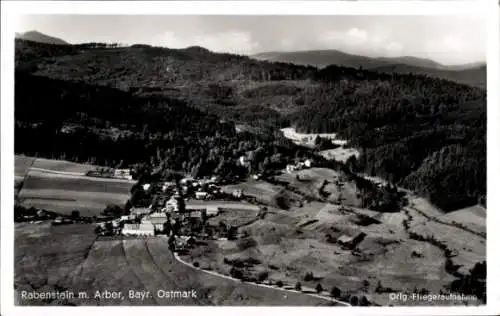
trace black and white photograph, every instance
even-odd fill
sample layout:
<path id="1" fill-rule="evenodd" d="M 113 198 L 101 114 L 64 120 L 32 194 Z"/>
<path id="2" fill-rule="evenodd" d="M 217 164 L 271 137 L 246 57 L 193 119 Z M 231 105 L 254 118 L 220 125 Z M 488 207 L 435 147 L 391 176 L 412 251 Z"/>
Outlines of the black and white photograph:
<path id="1" fill-rule="evenodd" d="M 15 306 L 185 306 L 474 307 L 486 306 L 487 174 L 486 164 L 487 46 L 488 19 L 481 15 L 225 15 L 25 14 L 16 17 L 14 40 L 13 127 L 13 211 L 13 236 L 13 293 Z"/>

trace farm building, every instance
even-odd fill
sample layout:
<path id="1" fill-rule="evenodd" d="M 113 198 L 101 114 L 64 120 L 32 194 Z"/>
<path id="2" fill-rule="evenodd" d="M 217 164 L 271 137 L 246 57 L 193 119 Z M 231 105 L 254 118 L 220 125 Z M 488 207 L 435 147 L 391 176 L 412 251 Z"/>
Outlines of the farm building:
<path id="1" fill-rule="evenodd" d="M 294 165 L 290 165 L 290 164 L 286 166 L 286 170 L 288 173 L 292 173 L 292 172 L 296 171 L 296 167 Z"/>
<path id="2" fill-rule="evenodd" d="M 197 192 L 195 192 L 195 198 L 198 199 L 206 199 L 208 197 L 208 193 L 207 192 L 199 191 Z"/>
<path id="3" fill-rule="evenodd" d="M 114 172 L 114 177 L 117 178 L 121 178 L 125 179 L 132 180 L 131 171 L 130 169 L 115 169 Z"/>
<path id="4" fill-rule="evenodd" d="M 365 238 L 366 234 L 364 233 L 360 233 L 354 237 L 345 235 L 340 236 L 337 240 L 337 243 L 343 247 L 350 249 L 354 248 L 355 247 Z"/>
<path id="5" fill-rule="evenodd" d="M 137 217 L 135 215 L 131 214 L 129 215 L 124 215 L 120 217 L 120 220 L 123 221 L 135 220 Z"/>
<path id="6" fill-rule="evenodd" d="M 155 232 L 155 229 L 153 224 L 149 223 L 142 223 L 140 224 L 125 224 L 122 230 L 122 234 L 125 235 L 148 236 L 154 236 Z"/>
<path id="7" fill-rule="evenodd" d="M 155 233 L 162 233 L 165 231 L 166 225 L 169 220 L 168 218 L 164 217 L 149 217 L 145 219 L 143 219 L 142 224 L 152 225 Z"/>
<path id="8" fill-rule="evenodd" d="M 206 212 L 206 215 L 209 216 L 213 216 L 218 215 L 219 211 L 219 207 L 215 206 L 207 205 L 188 205 L 190 204 L 186 205 L 186 211 L 191 212 Z"/>

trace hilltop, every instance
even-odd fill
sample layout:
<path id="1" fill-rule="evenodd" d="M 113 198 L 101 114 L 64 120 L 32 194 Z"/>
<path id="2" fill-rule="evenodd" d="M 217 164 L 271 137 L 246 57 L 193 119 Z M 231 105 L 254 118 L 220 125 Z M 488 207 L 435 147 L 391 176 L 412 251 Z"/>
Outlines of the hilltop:
<path id="1" fill-rule="evenodd" d="M 253 55 L 252 57 L 259 60 L 293 63 L 300 65 L 309 65 L 321 68 L 331 65 L 346 67 L 369 69 L 381 72 L 388 73 L 408 74 L 410 73 L 434 77 L 444 79 L 475 86 L 486 87 L 486 63 L 472 63 L 464 65 L 449 66 L 443 65 L 432 60 L 409 56 L 395 57 L 383 57 L 375 58 L 350 54 L 336 50 L 316 50 L 314 51 L 274 52 L 265 52 Z"/>
<path id="2" fill-rule="evenodd" d="M 58 45 L 70 45 L 67 42 L 59 38 L 54 37 L 46 35 L 37 31 L 33 30 L 34 31 L 29 31 L 22 33 L 16 33 L 15 36 L 16 39 L 20 39 L 30 41 L 41 43 L 51 44 Z"/>
<path id="3" fill-rule="evenodd" d="M 245 56 L 214 53 L 199 47 L 174 49 L 137 45 L 126 47 L 96 43 L 62 46 L 16 40 L 16 152 L 42 156 L 59 157 L 63 155 L 81 161 L 90 160 L 105 165 L 141 163 L 152 169 L 163 172 L 169 168 L 200 175 L 218 173 L 246 175 L 251 172 L 283 167 L 295 158 L 315 154 L 310 150 L 301 148 L 284 138 L 279 129 L 291 126 L 304 133 L 336 133 L 360 151 L 362 156 L 349 166 L 357 171 L 381 176 L 427 197 L 443 209 L 450 210 L 474 205 L 485 194 L 486 92 L 480 88 L 422 75 L 390 73 L 350 67 L 329 66 L 321 69 L 286 63 L 261 61 Z M 251 166 L 241 168 L 237 162 L 241 154 L 248 157 Z M 60 133 L 62 127 L 71 127 L 72 132 Z M 95 148 L 94 153 L 82 152 L 82 148 Z"/>

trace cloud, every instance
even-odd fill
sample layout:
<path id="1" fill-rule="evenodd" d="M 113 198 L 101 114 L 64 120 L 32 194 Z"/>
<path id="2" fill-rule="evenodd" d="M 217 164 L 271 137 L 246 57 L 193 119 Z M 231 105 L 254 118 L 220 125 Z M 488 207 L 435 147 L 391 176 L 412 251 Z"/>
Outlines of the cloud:
<path id="1" fill-rule="evenodd" d="M 251 53 L 259 47 L 259 43 L 253 40 L 249 32 L 229 31 L 210 34 L 204 34 L 188 36 L 180 36 L 174 32 L 168 31 L 159 37 L 159 41 L 155 40 L 155 42 L 160 42 L 161 44 L 171 48 L 184 48 L 190 46 L 200 46 L 216 52 L 227 52 L 241 54 L 246 54 Z"/>
<path id="2" fill-rule="evenodd" d="M 352 39 L 361 42 L 365 42 L 369 39 L 368 36 L 368 32 L 365 30 L 360 29 L 356 28 L 352 28 L 347 31 L 347 36 Z"/>
<path id="3" fill-rule="evenodd" d="M 399 43 L 395 42 L 389 42 L 385 48 L 388 54 L 400 55 L 401 54 L 403 49 L 403 45 Z"/>
<path id="4" fill-rule="evenodd" d="M 391 55 L 396 55 L 401 53 L 404 47 L 401 43 L 389 40 L 386 35 L 371 33 L 364 29 L 354 27 L 344 31 L 330 31 L 324 32 L 318 36 L 318 41 L 320 45 L 328 46 L 327 48 L 343 50 L 350 53 L 368 54 Z"/>

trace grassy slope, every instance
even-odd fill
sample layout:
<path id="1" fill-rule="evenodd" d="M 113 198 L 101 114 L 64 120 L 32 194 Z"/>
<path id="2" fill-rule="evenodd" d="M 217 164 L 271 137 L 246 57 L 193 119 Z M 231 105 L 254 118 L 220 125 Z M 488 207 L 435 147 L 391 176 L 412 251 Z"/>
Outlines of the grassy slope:
<path id="1" fill-rule="evenodd" d="M 270 289 L 264 289 L 204 274 L 183 265 L 174 260 L 168 249 L 166 238 L 120 240 L 116 239 L 95 239 L 91 225 L 79 225 L 59 226 L 20 224 L 16 226 L 16 249 L 15 284 L 18 291 L 36 288 L 49 290 L 57 288 L 61 290 L 86 291 L 91 295 L 97 290 L 124 291 L 129 289 L 150 291 L 152 296 L 158 289 L 171 290 L 196 290 L 199 296 L 197 300 L 171 300 L 152 297 L 143 301 L 131 299 L 117 300 L 98 300 L 91 298 L 87 300 L 75 300 L 71 303 L 90 305 L 257 305 L 291 305 L 295 306 L 310 305 L 324 305 L 326 301 L 298 294 L 288 294 L 284 296 L 282 292 Z M 34 302 L 21 301 L 21 304 L 33 304 Z M 61 302 L 53 302 L 49 305 L 55 305 Z"/>

